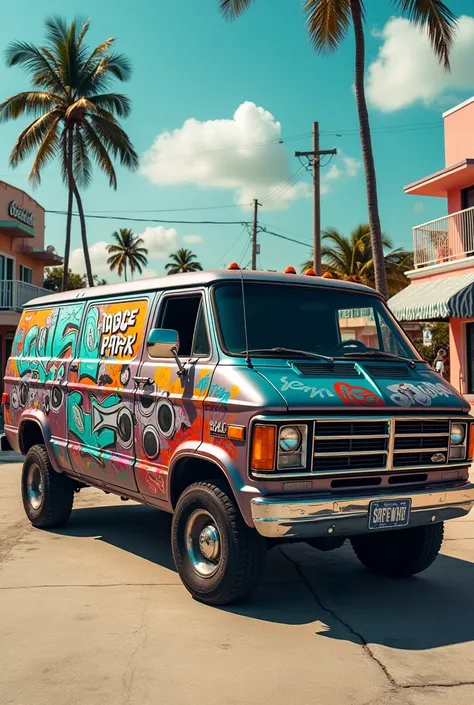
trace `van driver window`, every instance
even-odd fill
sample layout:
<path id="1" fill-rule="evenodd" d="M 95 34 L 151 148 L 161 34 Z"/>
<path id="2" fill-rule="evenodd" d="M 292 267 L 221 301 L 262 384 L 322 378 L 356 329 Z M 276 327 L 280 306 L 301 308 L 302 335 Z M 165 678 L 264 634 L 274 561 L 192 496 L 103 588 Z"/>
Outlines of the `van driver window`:
<path id="1" fill-rule="evenodd" d="M 176 330 L 179 335 L 179 357 L 206 356 L 210 353 L 201 295 L 186 296 L 167 297 L 160 317 L 159 326 L 166 329 Z"/>

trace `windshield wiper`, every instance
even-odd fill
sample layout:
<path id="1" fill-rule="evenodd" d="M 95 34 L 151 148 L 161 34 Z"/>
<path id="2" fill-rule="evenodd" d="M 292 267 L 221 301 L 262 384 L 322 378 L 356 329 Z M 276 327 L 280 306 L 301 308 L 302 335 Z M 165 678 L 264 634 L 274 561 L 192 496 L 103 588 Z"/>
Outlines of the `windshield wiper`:
<path id="1" fill-rule="evenodd" d="M 306 357 L 323 360 L 333 364 L 334 358 L 317 353 L 315 353 L 308 351 L 290 348 L 282 347 L 273 347 L 275 348 L 270 348 L 252 349 L 248 351 L 241 351 L 241 355 L 246 353 L 251 354 L 277 353 L 282 353 L 292 355 L 300 355 Z"/>
<path id="2" fill-rule="evenodd" d="M 420 360 L 408 358 L 397 354 L 378 350 L 369 350 L 365 352 L 359 351 L 348 352 L 344 354 L 344 357 L 348 356 L 353 357 L 378 357 L 386 359 L 393 359 L 409 363 L 411 368 L 415 368 L 416 363 Z"/>

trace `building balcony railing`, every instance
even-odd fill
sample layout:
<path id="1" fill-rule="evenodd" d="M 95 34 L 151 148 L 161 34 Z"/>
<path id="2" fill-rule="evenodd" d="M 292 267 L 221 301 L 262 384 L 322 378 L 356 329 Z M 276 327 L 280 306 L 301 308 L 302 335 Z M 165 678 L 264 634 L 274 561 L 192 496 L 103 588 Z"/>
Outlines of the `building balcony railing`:
<path id="1" fill-rule="evenodd" d="M 25 282 L 13 280 L 0 280 L 0 311 L 21 311 L 24 305 L 29 301 L 35 298 L 53 293 L 46 289 Z"/>
<path id="2" fill-rule="evenodd" d="M 413 228 L 414 252 L 414 267 L 418 268 L 463 259 L 474 255 L 474 207 L 472 207 L 417 226 Z"/>

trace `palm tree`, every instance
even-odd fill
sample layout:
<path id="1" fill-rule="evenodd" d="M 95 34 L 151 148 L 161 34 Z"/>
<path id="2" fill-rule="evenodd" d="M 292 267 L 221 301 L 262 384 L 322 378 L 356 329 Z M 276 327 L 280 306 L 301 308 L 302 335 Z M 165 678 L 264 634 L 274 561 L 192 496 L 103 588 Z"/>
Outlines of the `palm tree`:
<path id="1" fill-rule="evenodd" d="M 335 278 L 362 283 L 375 289 L 375 273 L 374 260 L 371 243 L 369 224 L 361 224 L 354 229 L 347 238 L 335 228 L 329 228 L 323 231 L 322 240 L 331 244 L 322 247 L 323 271 L 330 272 Z M 413 254 L 401 248 L 393 249 L 393 243 L 389 236 L 382 233 L 382 247 L 391 251 L 384 255 L 384 269 L 386 273 L 389 296 L 393 295 L 408 285 L 409 281 L 404 273 L 413 267 Z M 302 270 L 312 266 L 312 260 L 303 263 Z"/>
<path id="2" fill-rule="evenodd" d="M 193 261 L 197 259 L 197 257 L 192 251 L 181 247 L 177 252 L 170 255 L 170 262 L 164 267 L 167 271 L 168 275 L 186 272 L 202 271 L 202 265 L 197 261 Z"/>
<path id="3" fill-rule="evenodd" d="M 84 41 L 91 22 L 79 24 L 76 20 L 68 24 L 62 18 L 51 18 L 46 21 L 46 40 L 44 45 L 39 47 L 24 41 L 13 41 L 6 49 L 7 66 L 21 66 L 31 78 L 33 90 L 17 93 L 0 104 L 0 123 L 32 115 L 33 120 L 19 135 L 11 153 L 9 163 L 14 169 L 32 153 L 36 152 L 29 178 L 34 187 L 40 183 L 43 169 L 52 159 L 59 158 L 64 181 L 68 188 L 68 205 L 66 229 L 63 290 L 67 290 L 73 197 L 76 201 L 80 219 L 82 243 L 89 286 L 94 284 L 87 242 L 85 219 L 79 187 L 87 187 L 92 181 L 92 161 L 107 175 L 110 186 L 116 189 L 117 179 L 112 159 L 117 158 L 122 165 L 133 170 L 138 167 L 138 157 L 127 135 L 117 122 L 117 117 L 127 117 L 130 111 L 130 101 L 125 95 L 108 92 L 112 80 L 127 81 L 131 74 L 131 68 L 126 56 L 112 51 L 114 39 L 108 39 L 91 50 Z"/>
<path id="4" fill-rule="evenodd" d="M 374 257 L 376 289 L 386 297 L 388 293 L 378 203 L 376 176 L 364 82 L 365 74 L 365 40 L 364 31 L 365 9 L 363 0 L 305 0 L 304 6 L 310 38 L 314 47 L 317 52 L 336 50 L 347 34 L 351 21 L 353 27 L 355 43 L 355 90 L 359 121 L 361 143 L 364 164 L 372 249 Z M 390 0 L 394 5 L 416 25 L 427 29 L 434 52 L 447 71 L 450 67 L 449 54 L 455 35 L 457 24 L 454 14 L 442 0 Z M 225 18 L 234 18 L 240 15 L 254 0 L 219 0 L 220 8 Z"/>
<path id="5" fill-rule="evenodd" d="M 142 238 L 134 234 L 130 228 L 124 228 L 112 233 L 112 237 L 116 243 L 106 247 L 110 255 L 107 261 L 112 272 L 116 270 L 120 277 L 124 273 L 125 282 L 127 279 L 127 263 L 129 266 L 132 278 L 136 270 L 141 274 L 148 263 L 148 250 L 142 246 L 144 242 Z"/>

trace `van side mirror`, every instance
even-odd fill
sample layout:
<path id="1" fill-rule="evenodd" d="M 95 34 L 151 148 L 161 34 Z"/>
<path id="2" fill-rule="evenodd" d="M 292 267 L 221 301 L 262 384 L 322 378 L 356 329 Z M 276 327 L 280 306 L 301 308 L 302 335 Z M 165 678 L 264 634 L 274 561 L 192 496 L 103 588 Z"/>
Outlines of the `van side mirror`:
<path id="1" fill-rule="evenodd" d="M 179 348 L 179 335 L 176 330 L 164 329 L 152 329 L 149 333 L 147 341 L 148 355 L 153 358 L 176 358 Z"/>

